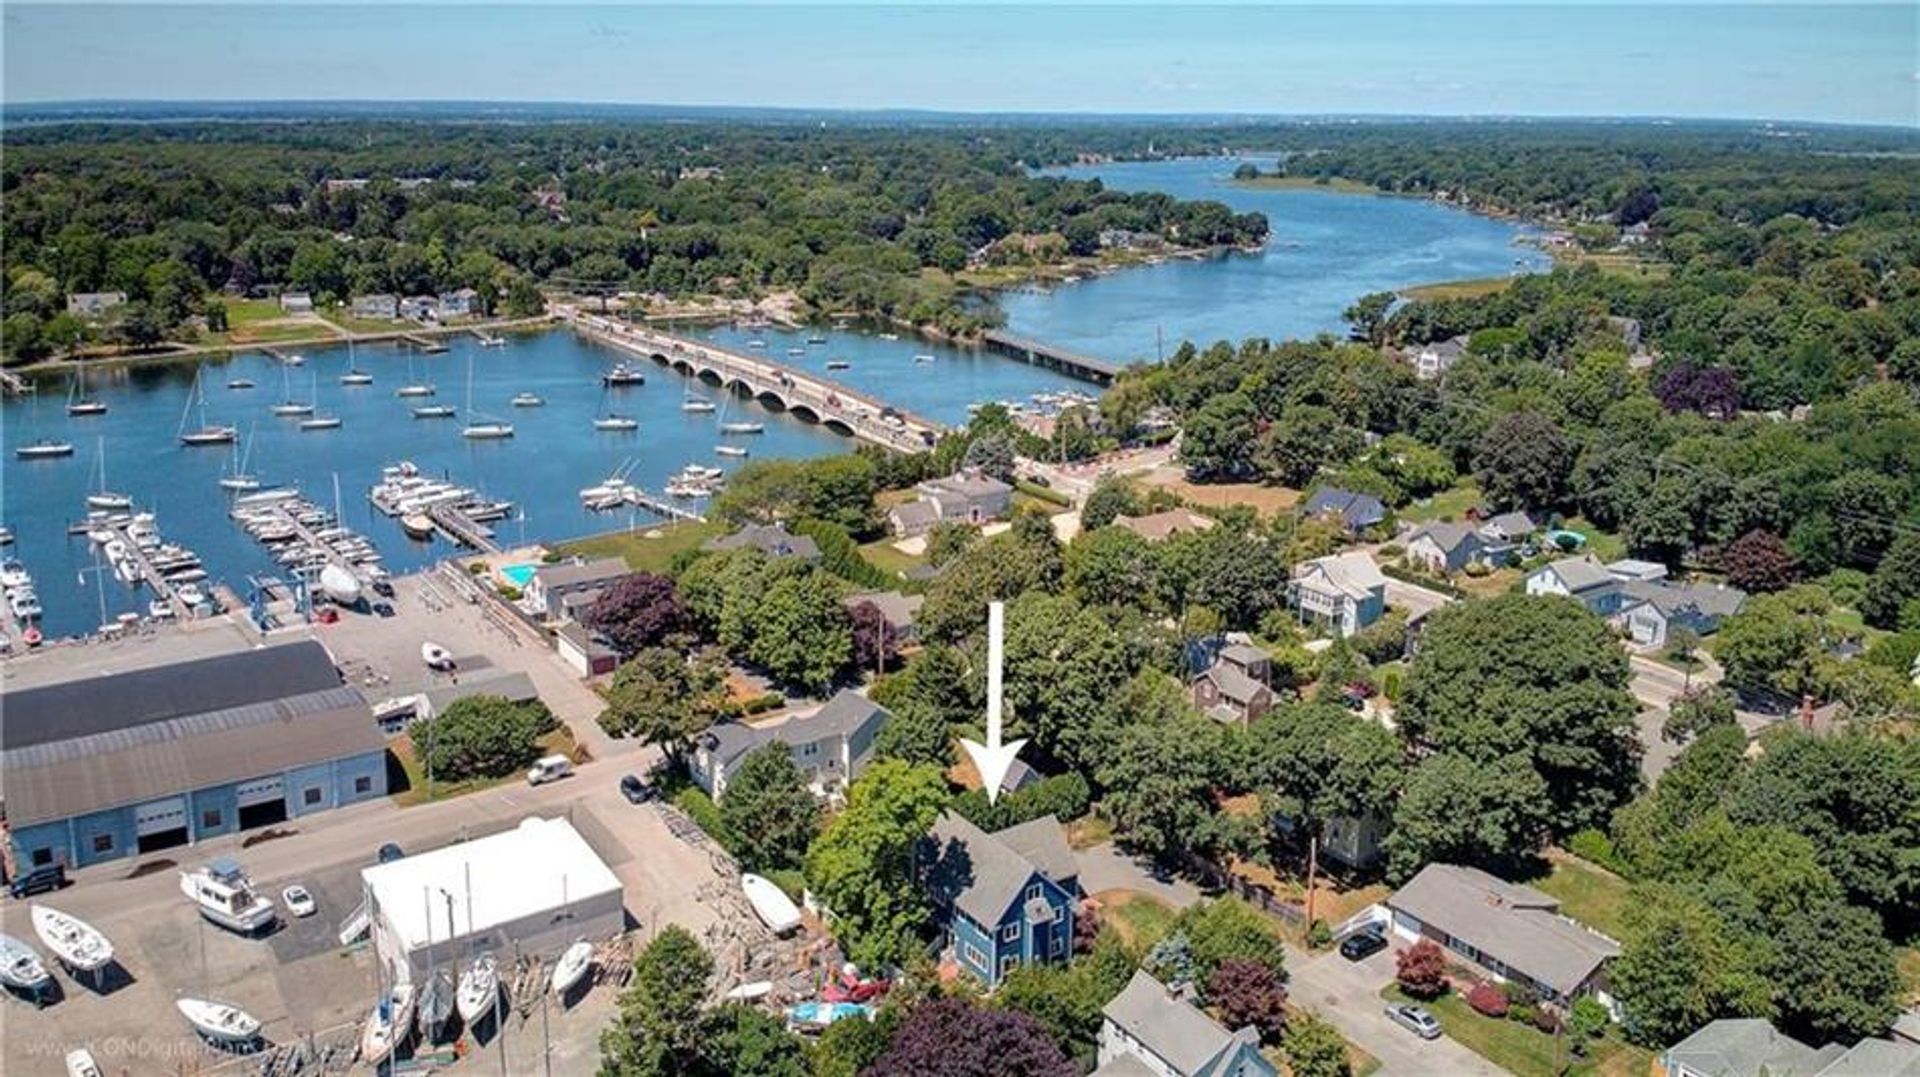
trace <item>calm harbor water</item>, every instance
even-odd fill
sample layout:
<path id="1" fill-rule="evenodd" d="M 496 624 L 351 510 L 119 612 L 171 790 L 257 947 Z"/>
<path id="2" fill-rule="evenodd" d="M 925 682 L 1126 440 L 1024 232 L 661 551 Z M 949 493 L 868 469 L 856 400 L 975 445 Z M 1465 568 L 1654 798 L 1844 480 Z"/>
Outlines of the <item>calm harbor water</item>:
<path id="1" fill-rule="evenodd" d="M 1360 295 L 1430 282 L 1498 276 L 1517 270 L 1542 271 L 1551 260 L 1537 249 L 1514 245 L 1528 227 L 1416 199 L 1357 195 L 1307 189 L 1262 189 L 1234 183 L 1230 177 L 1241 159 L 1205 158 L 1076 167 L 1050 172 L 1079 179 L 1098 177 L 1115 190 L 1157 190 L 1182 199 L 1216 199 L 1241 212 L 1265 212 L 1272 227 L 1268 244 L 1259 252 L 1131 269 L 1040 292 L 1011 293 L 1000 299 L 1010 331 L 1093 356 L 1121 362 L 1155 358 L 1157 346 L 1170 353 L 1185 338 L 1201 344 L 1259 336 L 1278 340 L 1346 330 L 1340 314 Z M 1272 156 L 1243 158 L 1271 171 Z"/>
<path id="2" fill-rule="evenodd" d="M 471 338 L 452 338 L 450 352 L 425 357 L 395 344 L 358 348 L 357 365 L 375 376 L 373 386 L 344 387 L 337 381 L 349 361 L 345 348 L 307 349 L 305 366 L 288 368 L 260 353 L 202 366 L 208 421 L 238 426 L 241 452 L 252 441 L 248 470 L 268 485 L 294 485 L 315 502 L 331 508 L 337 475 L 345 525 L 373 539 L 396 574 L 424 566 L 452 552 L 446 542 L 418 543 L 369 505 L 365 494 L 385 464 L 409 458 L 426 471 L 516 502 L 526 516 L 493 524 L 503 544 L 560 539 L 627 526 L 628 513 L 593 513 L 581 508 L 577 493 L 633 458 L 632 481 L 654 492 L 689 462 L 733 468 L 743 462 L 713 452 L 723 442 L 749 447 L 753 459 L 809 456 L 848 450 L 850 439 L 723 394 L 642 360 L 648 384 L 603 391 L 598 375 L 623 356 L 563 330 L 510 338 L 504 347 L 484 348 Z M 248 575 L 275 574 L 278 567 L 231 519 L 218 480 L 233 464 L 232 449 L 179 446 L 175 434 L 192 394 L 194 366 L 177 364 L 97 372 L 92 389 L 110 408 L 102 417 L 68 417 L 61 382 L 43 382 L 38 399 L 9 400 L 0 414 L 4 445 L 4 520 L 18 538 L 4 553 L 21 559 L 35 580 L 49 637 L 89 632 L 101 623 L 101 597 L 109 618 L 125 611 L 144 612 L 150 593 L 93 572 L 94 552 L 87 539 L 66 535 L 67 524 L 86 515 L 85 494 L 97 488 L 104 453 L 107 488 L 132 495 L 138 508 L 154 511 L 162 538 L 197 551 L 210 575 L 245 596 Z M 832 346 L 810 346 L 806 357 L 785 356 L 805 336 L 768 331 L 768 354 L 819 371 L 829 355 L 849 357 L 854 366 L 833 375 L 934 419 L 962 423 L 970 401 L 1013 398 L 1074 384 L 1051 372 L 1000 358 L 914 341 L 836 332 Z M 414 377 L 409 364 L 461 418 L 416 420 L 394 390 Z M 344 420 L 338 430 L 302 432 L 294 419 L 268 413 L 287 391 Z M 480 442 L 461 437 L 471 358 L 474 413 L 514 424 L 513 439 Z M 44 436 L 73 442 L 72 457 L 38 461 L 16 460 L 13 450 Z M 594 431 L 590 418 L 608 407 L 639 419 L 640 430 L 628 433 Z M 765 434 L 720 438 L 715 427 L 724 418 L 761 420 Z M 688 413 L 680 406 L 690 392 L 724 404 L 724 412 Z M 544 407 L 510 407 L 509 400 L 520 391 L 541 395 Z M 715 338 L 745 346 L 745 331 L 715 330 Z M 233 378 L 251 378 L 256 389 L 228 390 Z M 922 352 L 940 356 L 932 365 L 913 362 Z M 643 527 L 655 522 L 642 513 L 631 518 Z"/>

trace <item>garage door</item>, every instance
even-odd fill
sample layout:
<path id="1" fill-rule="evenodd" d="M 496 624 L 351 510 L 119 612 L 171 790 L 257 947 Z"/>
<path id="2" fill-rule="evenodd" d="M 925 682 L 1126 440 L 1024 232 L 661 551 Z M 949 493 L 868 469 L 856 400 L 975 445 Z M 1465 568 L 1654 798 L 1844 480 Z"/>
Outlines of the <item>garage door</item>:
<path id="1" fill-rule="evenodd" d="M 139 806 L 135 810 L 135 832 L 137 836 L 147 836 L 185 828 L 187 824 L 187 806 L 185 797 L 176 797 Z"/>
<path id="2" fill-rule="evenodd" d="M 240 808 L 284 799 L 283 778 L 278 776 L 241 783 L 237 788 L 237 802 Z"/>

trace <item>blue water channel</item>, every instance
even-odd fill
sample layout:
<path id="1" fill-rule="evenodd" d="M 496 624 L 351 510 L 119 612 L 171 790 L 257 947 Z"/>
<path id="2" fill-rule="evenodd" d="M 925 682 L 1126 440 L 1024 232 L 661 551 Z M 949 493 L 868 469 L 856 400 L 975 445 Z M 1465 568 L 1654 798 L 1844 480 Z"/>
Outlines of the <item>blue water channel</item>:
<path id="1" fill-rule="evenodd" d="M 1048 172 L 1080 179 L 1097 177 L 1114 189 L 1160 191 L 1181 199 L 1217 199 L 1238 212 L 1260 211 L 1270 219 L 1270 238 L 1263 250 L 1130 269 L 1045 290 L 1010 293 L 999 299 L 1010 331 L 1098 358 L 1127 363 L 1172 351 L 1184 338 L 1203 343 L 1262 336 L 1277 340 L 1346 330 L 1341 314 L 1360 295 L 1422 283 L 1490 277 L 1548 269 L 1551 260 L 1536 248 L 1515 244 L 1530 228 L 1421 200 L 1307 189 L 1260 189 L 1232 181 L 1233 169 L 1248 160 L 1271 172 L 1273 156 L 1241 158 L 1208 158 L 1082 166 Z"/>
<path id="2" fill-rule="evenodd" d="M 651 521 L 582 509 L 577 493 L 631 459 L 631 481 L 656 492 L 689 462 L 733 468 L 742 461 L 713 453 L 723 441 L 747 445 L 754 460 L 846 451 L 848 439 L 753 403 L 734 401 L 712 414 L 681 409 L 689 392 L 724 401 L 720 392 L 643 361 L 647 385 L 603 391 L 598 376 L 623 356 L 562 330 L 510 338 L 504 347 L 485 348 L 471 337 L 453 338 L 446 353 L 427 356 L 399 344 L 360 347 L 356 363 L 376 378 L 370 387 L 344 387 L 337 380 L 350 361 L 346 348 L 305 349 L 306 365 L 290 368 L 259 352 L 201 365 L 207 421 L 238 426 L 249 470 L 269 485 L 292 485 L 331 508 L 337 476 L 344 524 L 374 540 L 392 573 L 420 568 L 451 552 L 445 541 L 414 542 L 365 499 L 383 466 L 400 460 L 516 503 L 525 516 L 495 524 L 502 543 L 562 539 Z M 1117 186 L 1161 189 L 1180 197 L 1213 197 L 1270 215 L 1274 236 L 1264 252 L 1135 269 L 1040 293 L 1001 295 L 1013 331 L 1108 359 L 1152 358 L 1157 328 L 1169 349 L 1183 338 L 1287 337 L 1340 328 L 1340 311 L 1358 294 L 1434 280 L 1483 277 L 1545 264 L 1536 254 L 1513 245 L 1519 226 L 1411 200 L 1304 191 L 1249 190 L 1230 183 L 1231 160 L 1197 160 L 1080 168 Z M 0 517 L 18 542 L 0 553 L 19 558 L 34 577 L 49 637 L 88 632 L 123 611 L 143 612 L 150 595 L 97 573 L 91 544 L 66 532 L 105 467 L 106 485 L 155 513 L 162 538 L 197 551 L 211 576 L 245 595 L 249 576 L 275 573 L 278 567 L 229 517 L 219 478 L 234 462 L 229 448 L 183 448 L 175 436 L 193 395 L 195 365 L 178 363 L 97 371 L 90 389 L 110 406 L 105 416 L 68 417 L 61 381 L 44 381 L 37 397 L 8 400 L 0 411 Z M 935 421 L 964 424 L 970 404 L 1064 390 L 1098 391 L 1059 374 L 982 351 L 854 327 L 810 332 L 728 326 L 679 330 L 807 369 Z M 432 381 L 460 418 L 417 420 L 393 389 L 413 379 Z M 337 431 L 300 431 L 297 419 L 274 417 L 268 407 L 290 393 L 344 420 Z M 515 425 L 513 439 L 481 442 L 461 437 L 472 361 L 472 412 Z M 43 437 L 71 441 L 75 455 L 46 461 L 19 461 L 13 449 Z M 609 408 L 639 419 L 635 433 L 596 432 L 590 419 Z M 716 425 L 729 417 L 763 420 L 761 436 L 722 438 Z M 544 397 L 543 408 L 515 408 L 509 400 L 524 391 Z M 234 378 L 252 379 L 254 389 L 227 390 Z"/>

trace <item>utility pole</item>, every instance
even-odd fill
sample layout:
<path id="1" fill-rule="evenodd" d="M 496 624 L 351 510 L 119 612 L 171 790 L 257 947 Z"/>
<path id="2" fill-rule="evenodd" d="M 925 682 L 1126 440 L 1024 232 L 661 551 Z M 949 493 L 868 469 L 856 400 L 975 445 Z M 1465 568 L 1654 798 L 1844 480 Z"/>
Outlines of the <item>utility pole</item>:
<path id="1" fill-rule="evenodd" d="M 1306 914 L 1306 925 L 1309 935 L 1314 921 L 1315 897 L 1315 881 L 1317 873 L 1317 831 L 1310 831 L 1309 844 L 1309 857 L 1307 875 Z"/>

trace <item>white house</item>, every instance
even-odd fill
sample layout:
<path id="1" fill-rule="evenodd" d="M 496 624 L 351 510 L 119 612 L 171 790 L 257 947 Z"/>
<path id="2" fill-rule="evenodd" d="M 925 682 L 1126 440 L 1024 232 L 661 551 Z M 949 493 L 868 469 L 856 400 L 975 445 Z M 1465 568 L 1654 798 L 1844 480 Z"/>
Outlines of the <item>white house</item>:
<path id="1" fill-rule="evenodd" d="M 1303 618 L 1309 618 L 1339 637 L 1350 636 L 1380 618 L 1384 614 L 1386 579 L 1368 553 L 1355 551 L 1310 560 L 1299 565 L 1289 586 L 1290 597 Z"/>
<path id="2" fill-rule="evenodd" d="M 1623 583 L 1592 557 L 1563 558 L 1536 569 L 1525 578 L 1525 592 L 1530 595 L 1558 595 L 1577 599 L 1591 611 L 1603 617 L 1610 617 L 1620 609 Z"/>
<path id="3" fill-rule="evenodd" d="M 1465 524 L 1443 521 L 1437 521 L 1420 526 L 1410 533 L 1405 544 L 1405 555 L 1409 561 L 1435 574 L 1443 575 L 1462 571 L 1471 563 L 1482 558 L 1487 545 L 1481 533 Z"/>
<path id="4" fill-rule="evenodd" d="M 295 314 L 302 313 L 311 313 L 314 309 L 314 305 L 311 295 L 305 292 L 287 292 L 280 296 L 279 303 L 281 310 L 285 313 Z"/>
<path id="5" fill-rule="evenodd" d="M 751 726 L 729 721 L 711 727 L 696 738 L 689 768 L 694 781 L 716 801 L 723 799 L 730 775 L 749 752 L 771 742 L 788 744 L 795 764 L 809 780 L 812 790 L 822 797 L 835 795 L 856 779 L 871 757 L 873 744 L 881 727 L 892 717 L 889 711 L 854 691 L 842 690 L 828 703 L 811 714 L 768 725 Z"/>
<path id="6" fill-rule="evenodd" d="M 1431 379 L 1443 375 L 1465 355 L 1468 338 L 1464 334 L 1449 339 L 1424 345 L 1412 355 L 1411 362 L 1417 376 L 1423 379 Z"/>
<path id="7" fill-rule="evenodd" d="M 1251 1027 L 1230 1031 L 1144 971 L 1136 971 L 1126 988 L 1103 1008 L 1103 1023 L 1099 1038 L 1097 1077 L 1276 1077 L 1277 1069 L 1260 1054 L 1258 1031 Z"/>

